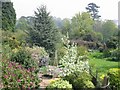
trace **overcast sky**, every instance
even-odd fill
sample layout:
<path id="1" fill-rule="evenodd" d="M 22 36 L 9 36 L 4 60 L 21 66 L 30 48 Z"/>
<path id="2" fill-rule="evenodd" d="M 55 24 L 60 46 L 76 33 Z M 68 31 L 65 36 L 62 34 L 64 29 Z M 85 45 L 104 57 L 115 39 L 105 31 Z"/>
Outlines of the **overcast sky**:
<path id="1" fill-rule="evenodd" d="M 118 1 L 120 1 L 120 0 L 10 0 L 13 2 L 15 10 L 16 10 L 17 18 L 20 18 L 22 16 L 34 16 L 34 12 L 38 6 L 39 7 L 42 4 L 47 6 L 47 9 L 51 14 L 53 16 L 59 17 L 63 19 L 64 18 L 72 18 L 76 13 L 86 11 L 85 8 L 87 5 L 87 4 L 92 2 L 98 4 L 96 5 L 100 6 L 99 10 L 99 14 L 100 14 L 102 19 L 112 19 L 110 20 L 117 19 L 118 17 Z"/>

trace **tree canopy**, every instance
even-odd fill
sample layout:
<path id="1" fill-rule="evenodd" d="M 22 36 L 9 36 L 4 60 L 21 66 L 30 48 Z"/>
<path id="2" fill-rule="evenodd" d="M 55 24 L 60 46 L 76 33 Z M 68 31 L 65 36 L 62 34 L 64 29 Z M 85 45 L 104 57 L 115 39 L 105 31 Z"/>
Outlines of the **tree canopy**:
<path id="1" fill-rule="evenodd" d="M 98 11 L 99 13 L 98 8 L 101 8 L 94 3 L 89 3 L 87 7 L 86 8 L 86 9 L 91 15 L 93 19 L 93 20 L 98 19 L 102 16 L 98 15 Z"/>
<path id="2" fill-rule="evenodd" d="M 7 30 L 14 31 L 14 29 L 16 21 L 16 16 L 15 9 L 13 7 L 13 3 L 11 2 L 2 2 L 2 30 L 6 30 L 5 31 Z"/>

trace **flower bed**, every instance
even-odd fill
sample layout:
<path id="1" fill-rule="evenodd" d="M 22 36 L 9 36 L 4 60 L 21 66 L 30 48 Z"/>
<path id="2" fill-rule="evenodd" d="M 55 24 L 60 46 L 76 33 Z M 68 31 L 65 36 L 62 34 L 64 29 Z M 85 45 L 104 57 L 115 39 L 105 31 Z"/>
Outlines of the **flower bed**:
<path id="1" fill-rule="evenodd" d="M 40 79 L 39 81 L 38 77 L 37 74 L 36 74 L 32 72 L 33 68 L 28 69 L 28 70 L 26 69 L 22 66 L 14 62 L 12 62 L 8 60 L 2 60 L 2 72 L 3 70 L 2 77 L 2 82 L 4 86 L 4 88 L 10 89 L 11 88 L 18 88 L 16 89 L 20 88 L 18 89 L 23 88 L 21 89 L 26 88 L 39 88 Z"/>

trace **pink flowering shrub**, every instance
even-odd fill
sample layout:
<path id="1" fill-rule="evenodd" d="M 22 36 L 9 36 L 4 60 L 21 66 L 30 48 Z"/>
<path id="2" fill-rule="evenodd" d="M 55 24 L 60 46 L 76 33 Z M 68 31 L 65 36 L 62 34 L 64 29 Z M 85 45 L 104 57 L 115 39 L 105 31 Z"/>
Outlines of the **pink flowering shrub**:
<path id="1" fill-rule="evenodd" d="M 37 74 L 36 74 L 31 71 L 35 69 L 34 68 L 26 69 L 21 65 L 17 63 L 9 61 L 10 60 L 2 60 L 2 82 L 4 86 L 4 88 L 10 89 L 13 88 L 17 88 L 17 90 L 20 89 L 24 89 L 29 88 L 27 89 L 34 88 L 39 88 L 40 79 L 39 81 Z"/>

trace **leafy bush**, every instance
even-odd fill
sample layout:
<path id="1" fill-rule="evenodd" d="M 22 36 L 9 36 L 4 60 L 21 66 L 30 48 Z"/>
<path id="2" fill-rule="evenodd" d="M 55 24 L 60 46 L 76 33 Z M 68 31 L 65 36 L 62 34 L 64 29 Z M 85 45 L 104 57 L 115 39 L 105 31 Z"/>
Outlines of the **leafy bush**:
<path id="1" fill-rule="evenodd" d="M 119 61 L 118 57 L 120 52 L 120 50 L 116 49 L 112 50 L 111 51 L 111 57 L 113 61 Z"/>
<path id="2" fill-rule="evenodd" d="M 103 54 L 105 58 L 112 56 L 111 55 L 110 50 L 108 49 L 106 50 L 104 50 Z"/>
<path id="3" fill-rule="evenodd" d="M 78 56 L 86 55 L 87 53 L 87 48 L 83 46 L 78 46 L 77 48 L 77 52 Z"/>
<path id="4" fill-rule="evenodd" d="M 13 61 L 23 65 L 26 69 L 35 68 L 37 68 L 37 65 L 35 61 L 33 60 L 32 59 L 30 53 L 23 49 L 19 49 L 21 50 L 18 50 L 18 52 L 12 53 L 11 57 L 11 61 Z"/>
<path id="5" fill-rule="evenodd" d="M 21 47 L 20 43 L 22 43 L 18 40 L 16 38 L 14 35 L 14 33 L 9 32 L 5 32 L 2 34 L 7 36 L 2 36 L 2 44 L 5 45 L 9 45 L 11 49 L 18 48 L 19 48 L 20 45 Z"/>
<path id="6" fill-rule="evenodd" d="M 79 72 L 75 72 L 65 77 L 64 79 L 70 82 L 70 84 L 72 84 L 74 89 L 76 90 L 86 88 L 94 88 L 94 86 L 92 82 L 91 81 L 91 75 L 90 77 L 89 73 L 84 72 L 80 73 Z"/>
<path id="7" fill-rule="evenodd" d="M 12 51 L 9 45 L 2 45 L 2 57 L 5 57 L 9 59 L 10 58 L 12 53 L 10 52 Z"/>
<path id="8" fill-rule="evenodd" d="M 118 58 L 120 51 L 119 49 L 109 49 L 105 51 L 104 52 L 103 54 L 105 58 L 109 58 L 111 60 L 115 61 L 119 61 L 119 56 Z"/>
<path id="9" fill-rule="evenodd" d="M 64 90 L 72 90 L 72 86 L 71 83 L 70 85 L 68 81 L 60 79 L 61 80 L 56 80 L 50 83 L 51 84 L 47 86 L 46 89 L 47 90 L 57 90 L 55 89 Z"/>
<path id="10" fill-rule="evenodd" d="M 117 47 L 118 42 L 118 38 L 114 36 L 115 37 L 112 36 L 111 38 L 106 41 L 106 45 L 109 49 L 110 48 L 116 49 Z"/>
<path id="11" fill-rule="evenodd" d="M 113 68 L 109 70 L 108 75 L 110 79 L 110 85 L 113 89 L 113 87 L 118 88 L 120 88 L 120 68 Z"/>
<path id="12" fill-rule="evenodd" d="M 20 89 L 21 87 L 21 90 L 23 89 L 30 88 L 38 88 L 39 86 L 40 80 L 38 78 L 37 74 L 29 72 L 31 71 L 24 68 L 23 67 L 23 66 L 17 63 L 9 61 L 10 60 L 3 59 L 2 62 L 2 82 L 4 86 L 3 88 L 7 88 L 5 89 L 7 90 L 11 89 L 16 88 L 16 90 Z"/>

